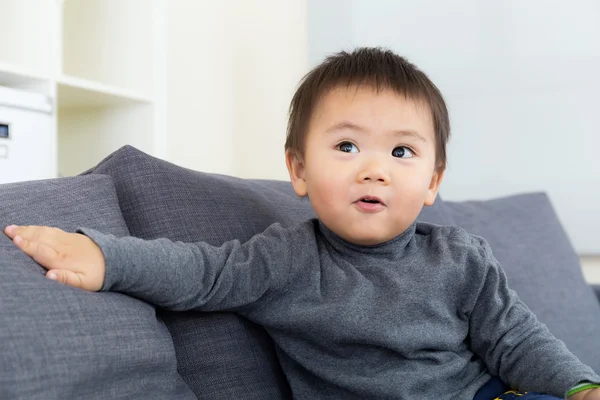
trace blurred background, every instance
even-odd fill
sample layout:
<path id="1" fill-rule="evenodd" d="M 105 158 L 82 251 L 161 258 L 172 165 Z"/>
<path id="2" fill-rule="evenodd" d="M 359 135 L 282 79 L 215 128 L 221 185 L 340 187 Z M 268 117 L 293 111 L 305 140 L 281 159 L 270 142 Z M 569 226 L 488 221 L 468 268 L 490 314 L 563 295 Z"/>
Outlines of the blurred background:
<path id="1" fill-rule="evenodd" d="M 507 0 L 502 2 L 487 0 L 221 0 L 0 0 L 0 183 L 80 174 L 126 143 L 186 168 L 252 178 L 288 179 L 283 154 L 288 104 L 301 77 L 330 54 L 364 45 L 388 47 L 421 67 L 440 88 L 449 105 L 453 134 L 449 147 L 449 168 L 440 194 L 447 200 L 485 199 L 524 192 L 547 191 L 581 259 L 587 279 L 600 283 L 600 136 L 596 112 L 600 105 L 600 0 Z"/>

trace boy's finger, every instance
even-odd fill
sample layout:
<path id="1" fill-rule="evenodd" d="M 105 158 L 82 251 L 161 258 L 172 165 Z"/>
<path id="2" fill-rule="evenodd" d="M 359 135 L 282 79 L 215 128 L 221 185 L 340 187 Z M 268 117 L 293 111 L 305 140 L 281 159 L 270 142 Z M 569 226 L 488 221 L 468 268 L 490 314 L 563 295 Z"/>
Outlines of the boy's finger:
<path id="1" fill-rule="evenodd" d="M 3 231 L 9 238 L 13 239 L 16 234 L 16 231 L 18 227 L 15 225 L 10 225 L 6 227 L 5 228 Z"/>
<path id="2" fill-rule="evenodd" d="M 49 227 L 45 226 L 23 226 L 21 227 L 17 227 L 17 234 L 31 241 L 35 241 L 43 243 L 49 243 L 54 241 L 56 236 L 61 232 L 58 228 Z"/>
<path id="3" fill-rule="evenodd" d="M 58 252 L 46 244 L 40 243 L 26 239 L 20 236 L 15 236 L 13 241 L 17 247 L 41 265 L 47 268 L 53 267 L 58 257 Z"/>
<path id="4" fill-rule="evenodd" d="M 17 236 L 20 236 L 25 239 L 30 240 L 37 237 L 39 233 L 43 227 L 39 226 L 20 226 L 13 225 L 6 227 L 5 232 L 9 237 L 14 238 Z"/>
<path id="5" fill-rule="evenodd" d="M 26 253 L 26 254 L 31 256 L 30 252 L 32 252 L 33 248 L 31 242 L 28 240 L 19 235 L 15 235 L 13 239 L 13 243 L 21 250 Z"/>
<path id="6" fill-rule="evenodd" d="M 36 262 L 47 269 L 55 268 L 59 260 L 59 254 L 54 248 L 43 243 L 39 243 L 36 247 L 35 252 L 31 256 Z"/>
<path id="7" fill-rule="evenodd" d="M 46 275 L 48 278 L 67 285 L 79 288 L 82 288 L 82 281 L 80 275 L 74 272 L 67 270 L 61 270 L 58 269 L 54 270 L 50 270 Z"/>
<path id="8" fill-rule="evenodd" d="M 13 243 L 21 250 L 26 254 L 32 257 L 33 257 L 35 252 L 37 248 L 37 244 L 33 243 L 29 240 L 19 235 L 18 235 L 13 238 Z"/>
<path id="9" fill-rule="evenodd" d="M 42 226 L 21 226 L 11 225 L 6 227 L 4 231 L 7 236 L 13 240 L 18 236 L 31 242 L 35 242 L 44 243 L 55 247 L 60 237 L 60 234 L 65 232 L 57 228 Z"/>

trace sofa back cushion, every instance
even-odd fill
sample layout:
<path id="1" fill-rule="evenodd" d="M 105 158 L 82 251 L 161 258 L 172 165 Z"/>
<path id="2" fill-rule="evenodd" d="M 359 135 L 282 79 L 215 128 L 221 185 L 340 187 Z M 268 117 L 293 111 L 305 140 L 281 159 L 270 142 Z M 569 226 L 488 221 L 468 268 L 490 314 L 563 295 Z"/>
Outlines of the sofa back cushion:
<path id="1" fill-rule="evenodd" d="M 217 246 L 234 238 L 244 242 L 276 222 L 289 226 L 316 216 L 308 200 L 298 198 L 288 181 L 248 180 L 222 175 L 203 173 L 186 169 L 150 156 L 130 146 L 125 146 L 109 156 L 86 174 L 106 174 L 113 177 L 123 215 L 132 235 L 146 239 L 165 237 L 173 240 L 187 242 L 204 241 Z M 290 398 L 289 388 L 277 360 L 273 343 L 262 328 L 233 313 L 172 312 L 160 310 L 159 314 L 166 323 L 173 337 L 179 363 L 179 372 L 200 399 L 267 399 Z M 424 212 L 424 220 L 448 220 L 439 201 Z"/>
<path id="2" fill-rule="evenodd" d="M 194 395 L 177 373 L 174 346 L 167 329 L 156 317 L 155 309 L 146 303 L 118 293 L 90 293 L 45 278 L 45 270 L 22 252 L 4 235 L 0 236 L 0 399 L 129 399 L 133 398 L 156 399 L 195 399 Z M 73 232 L 78 226 L 87 226 L 120 236 L 130 234 L 121 215 L 112 179 L 107 176 L 96 175 L 0 185 L 0 225 L 2 229 L 9 224 L 26 225 L 49 225 Z"/>

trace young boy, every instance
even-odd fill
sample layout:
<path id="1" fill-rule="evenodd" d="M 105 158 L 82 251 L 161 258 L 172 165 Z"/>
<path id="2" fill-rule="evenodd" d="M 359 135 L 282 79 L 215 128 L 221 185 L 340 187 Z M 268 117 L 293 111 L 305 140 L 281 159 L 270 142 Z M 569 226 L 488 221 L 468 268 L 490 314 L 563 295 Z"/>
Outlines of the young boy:
<path id="1" fill-rule="evenodd" d="M 82 289 L 119 291 L 172 310 L 232 310 L 265 327 L 276 344 L 278 356 L 296 399 L 478 399 L 511 398 L 509 387 L 580 400 L 600 399 L 600 377 L 571 354 L 508 288 L 505 275 L 485 241 L 456 227 L 445 227 L 415 222 L 421 209 L 434 203 L 445 170 L 449 120 L 443 97 L 426 75 L 401 57 L 382 49 L 365 48 L 332 56 L 305 77 L 292 100 L 286 147 L 286 162 L 295 193 L 308 197 L 318 218 L 287 229 L 277 224 L 243 244 L 233 240 L 217 248 L 203 243 L 174 243 L 165 239 L 146 241 L 135 238 L 118 238 L 85 228 L 70 234 L 54 228 L 9 226 L 4 230 L 17 246 L 48 270 L 47 277 Z M 517 393 L 524 398 L 556 398 L 528 393 Z"/>

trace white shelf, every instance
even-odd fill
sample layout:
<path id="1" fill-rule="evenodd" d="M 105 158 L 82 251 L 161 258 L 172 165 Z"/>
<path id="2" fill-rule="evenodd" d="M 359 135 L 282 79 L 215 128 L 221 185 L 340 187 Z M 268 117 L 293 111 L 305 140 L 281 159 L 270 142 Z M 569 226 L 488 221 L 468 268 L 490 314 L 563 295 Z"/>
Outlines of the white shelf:
<path id="1" fill-rule="evenodd" d="M 132 95 L 135 99 L 140 92 L 147 96 L 152 95 L 154 81 L 153 77 L 154 67 L 153 58 L 154 40 L 154 1 L 144 0 L 73 0 L 64 2 L 62 10 L 62 33 L 61 37 L 62 55 L 60 72 L 69 77 L 78 77 L 95 82 L 100 82 L 133 91 Z"/>
<path id="2" fill-rule="evenodd" d="M 15 87 L 19 87 L 32 84 L 42 84 L 49 81 L 50 77 L 32 71 L 28 71 L 5 62 L 0 61 L 0 86 Z"/>
<path id="3" fill-rule="evenodd" d="M 152 98 L 139 94 L 129 90 L 72 76 L 62 75 L 57 79 L 58 91 L 58 108 L 80 108 L 110 106 L 151 103 Z"/>
<path id="4" fill-rule="evenodd" d="M 45 149 L 55 161 L 52 166 L 38 164 L 36 168 L 44 169 L 53 168 L 61 176 L 75 175 L 89 168 L 122 145 L 129 144 L 154 155 L 158 144 L 164 144 L 166 112 L 164 89 L 167 77 L 163 63 L 166 58 L 165 41 L 165 11 L 164 0 L 68 0 L 0 0 L 0 14 L 6 23 L 0 24 L 0 85 L 52 98 L 54 107 L 50 113 L 51 122 L 46 130 L 54 146 Z"/>

